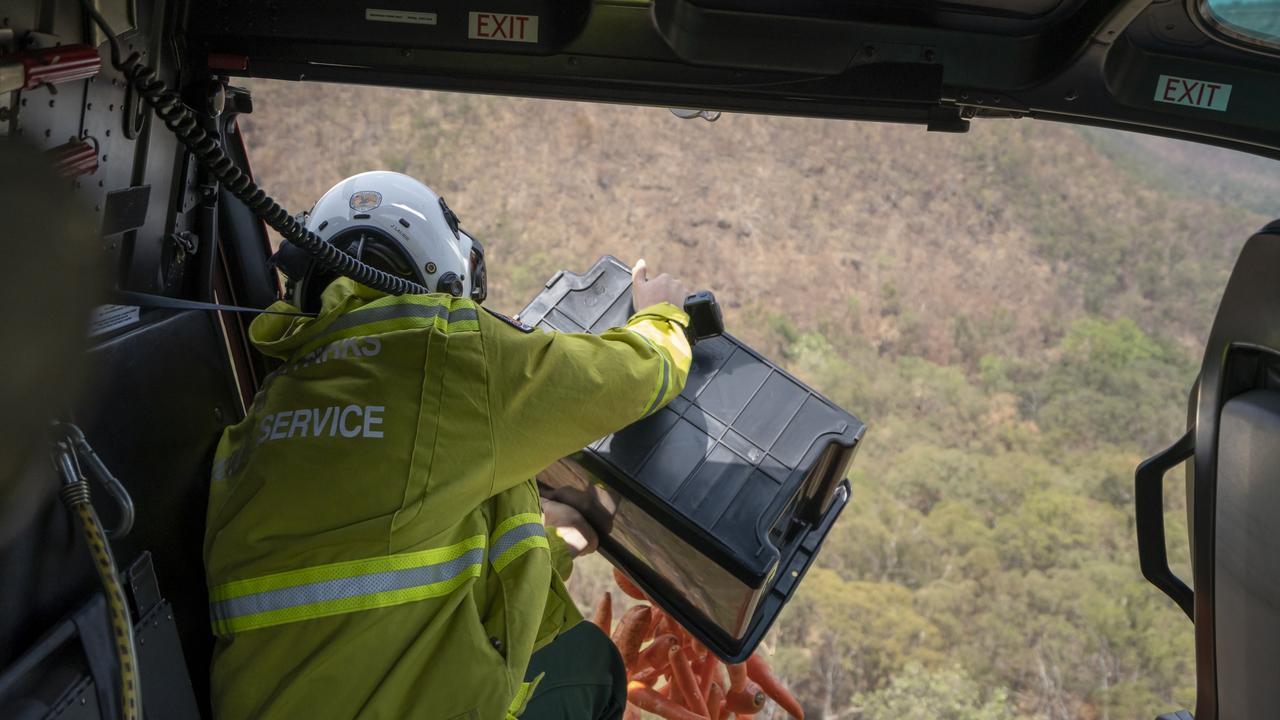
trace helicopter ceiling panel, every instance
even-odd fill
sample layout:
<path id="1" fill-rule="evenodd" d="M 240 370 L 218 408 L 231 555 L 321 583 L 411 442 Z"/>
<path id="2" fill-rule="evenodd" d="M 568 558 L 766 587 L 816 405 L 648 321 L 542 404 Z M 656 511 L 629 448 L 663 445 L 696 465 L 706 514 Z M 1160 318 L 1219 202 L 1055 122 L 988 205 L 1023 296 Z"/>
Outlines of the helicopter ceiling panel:
<path id="1" fill-rule="evenodd" d="M 707 10 L 762 15 L 801 17 L 826 20 L 875 20 L 925 26 L 980 27 L 988 29 L 999 27 L 1027 29 L 1032 26 L 1052 23 L 1081 5 L 1083 0 L 845 0 L 839 3 L 828 0 L 690 0 L 685 4 Z"/>
<path id="2" fill-rule="evenodd" d="M 591 0 L 498 0 L 482 2 L 429 2 L 398 0 L 369 0 L 363 3 L 323 0 L 316 1 L 280 0 L 268 4 L 251 0 L 217 0 L 192 5 L 195 26 L 204 28 L 210 37 L 257 39 L 283 39 L 322 43 L 331 42 L 413 49 L 429 48 L 444 49 L 500 50 L 504 52 L 544 54 L 558 50 L 580 33 L 590 12 Z"/>
<path id="3" fill-rule="evenodd" d="M 917 123 L 934 130 L 963 132 L 973 118 L 1033 117 L 1167 135 L 1280 157 L 1280 114 L 1273 112 L 1271 89 L 1280 84 L 1280 49 L 1239 45 L 1208 25 L 1196 3 L 1142 0 L 592 0 L 373 0 L 360 4 L 326 0 L 211 0 L 189 3 L 185 39 L 191 62 L 220 74 L 384 85 L 727 111 Z M 1198 87 L 1232 88 L 1189 103 L 1168 87 L 1174 77 Z"/>

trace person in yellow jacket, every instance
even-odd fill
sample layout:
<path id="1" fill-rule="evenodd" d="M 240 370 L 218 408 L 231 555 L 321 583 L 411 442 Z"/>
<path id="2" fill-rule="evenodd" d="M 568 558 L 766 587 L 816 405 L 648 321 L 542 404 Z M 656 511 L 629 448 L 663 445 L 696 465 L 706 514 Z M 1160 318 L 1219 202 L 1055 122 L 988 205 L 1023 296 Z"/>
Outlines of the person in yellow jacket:
<path id="1" fill-rule="evenodd" d="M 541 332 L 481 308 L 487 282 L 483 251 L 439 197 L 415 179 L 378 171 L 348 178 L 324 195 L 306 219 L 308 228 L 363 261 L 438 292 L 390 297 L 314 267 L 295 269 L 292 301 L 272 309 L 317 311 L 316 318 L 262 315 L 251 324 L 251 340 L 261 352 L 278 361 L 243 420 L 225 431 L 214 457 L 205 550 L 212 627 L 217 638 L 212 674 L 213 709 L 219 720 L 283 718 L 617 718 L 625 702 L 625 681 L 612 643 L 578 614 L 564 587 L 573 556 L 594 549 L 593 531 L 573 508 L 540 500 L 534 476 L 549 464 L 659 409 L 682 390 L 690 363 L 682 285 L 667 274 L 649 280 L 642 260 L 633 274 L 634 314 L 625 326 L 596 336 Z"/>

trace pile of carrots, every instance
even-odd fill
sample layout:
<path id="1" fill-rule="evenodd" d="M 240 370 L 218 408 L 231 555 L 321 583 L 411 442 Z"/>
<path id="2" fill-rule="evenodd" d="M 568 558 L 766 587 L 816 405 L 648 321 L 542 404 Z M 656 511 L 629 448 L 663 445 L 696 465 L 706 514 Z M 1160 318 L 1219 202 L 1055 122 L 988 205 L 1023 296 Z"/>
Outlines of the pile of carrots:
<path id="1" fill-rule="evenodd" d="M 628 676 L 628 703 L 624 720 L 639 720 L 641 709 L 666 720 L 724 720 L 756 715 L 770 698 L 792 717 L 804 720 L 802 706 L 774 675 L 765 660 L 757 654 L 740 664 L 724 664 L 674 620 L 653 605 L 638 605 L 625 612 L 614 628 L 612 620 L 612 594 L 605 592 L 595 609 L 593 622 L 610 636 L 622 655 Z M 623 592 L 637 600 L 648 600 L 643 592 L 616 568 L 613 576 Z"/>

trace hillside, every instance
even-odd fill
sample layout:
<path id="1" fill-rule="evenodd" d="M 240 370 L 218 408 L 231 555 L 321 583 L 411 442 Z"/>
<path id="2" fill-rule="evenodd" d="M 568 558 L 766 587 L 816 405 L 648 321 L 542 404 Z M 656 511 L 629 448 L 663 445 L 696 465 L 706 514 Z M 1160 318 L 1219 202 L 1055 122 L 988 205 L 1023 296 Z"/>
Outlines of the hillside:
<path id="1" fill-rule="evenodd" d="M 242 122 L 258 177 L 288 208 L 301 211 L 341 177 L 372 168 L 412 173 L 439 190 L 488 249 L 492 306 L 514 313 L 557 268 L 583 270 L 604 252 L 648 263 L 718 292 L 731 329 L 868 421 L 870 431 L 852 472 L 855 499 L 769 642 L 779 667 L 814 717 L 856 719 L 1144 718 L 1193 703 L 1190 624 L 1139 575 L 1131 529 L 1132 466 L 1179 435 L 1186 394 L 1225 278 L 1243 240 L 1279 211 L 1280 166 L 1220 150 L 1028 121 L 980 121 L 967 136 L 930 134 L 913 127 L 728 115 L 715 124 L 677 120 L 664 110 L 380 89 L 254 81 L 256 113 Z M 573 590 L 587 603 L 606 586 L 604 567 L 595 560 L 579 563 Z M 1181 522 L 1180 493 L 1170 493 L 1170 523 Z M 1171 530 L 1175 553 L 1185 560 L 1186 536 Z"/>

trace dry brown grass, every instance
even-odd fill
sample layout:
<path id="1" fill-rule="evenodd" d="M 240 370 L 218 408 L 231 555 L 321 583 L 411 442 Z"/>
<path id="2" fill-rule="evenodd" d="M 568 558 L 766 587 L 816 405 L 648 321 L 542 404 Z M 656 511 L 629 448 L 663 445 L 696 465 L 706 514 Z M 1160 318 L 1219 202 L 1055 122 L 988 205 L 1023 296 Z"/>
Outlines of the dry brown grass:
<path id="1" fill-rule="evenodd" d="M 489 249 L 493 306 L 515 312 L 556 268 L 584 269 L 600 254 L 639 258 L 719 293 L 734 331 L 764 343 L 765 332 L 745 324 L 773 314 L 789 316 L 799 327 L 861 334 L 886 352 L 919 354 L 944 364 L 965 359 L 956 341 L 955 320 L 961 317 L 1006 352 L 1032 355 L 1047 345 L 1065 320 L 1082 314 L 1081 290 L 1054 277 L 1063 270 L 1037 252 L 1028 221 L 1040 193 L 1080 215 L 1126 223 L 1161 222 L 1159 232 L 1206 233 L 1206 207 L 1182 204 L 1170 218 L 1116 169 L 1074 128 L 1029 122 L 978 122 L 967 136 L 931 134 L 915 127 L 728 114 L 716 124 L 678 120 L 662 109 L 317 84 L 252 81 L 258 110 L 243 122 L 256 172 L 264 185 L 295 212 L 309 206 L 329 186 L 349 174 L 369 169 L 394 169 L 417 176 L 440 191 Z M 1239 212 L 1210 225 L 1223 245 L 1235 247 L 1263 218 Z M 1035 156 L 1024 181 L 1035 188 L 1009 187 L 1007 153 Z M 1192 345 L 1207 328 L 1207 317 L 1169 333 Z"/>

